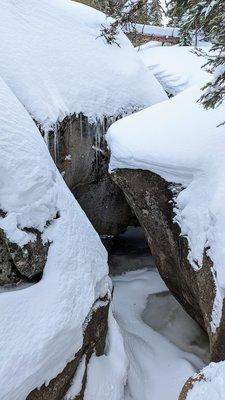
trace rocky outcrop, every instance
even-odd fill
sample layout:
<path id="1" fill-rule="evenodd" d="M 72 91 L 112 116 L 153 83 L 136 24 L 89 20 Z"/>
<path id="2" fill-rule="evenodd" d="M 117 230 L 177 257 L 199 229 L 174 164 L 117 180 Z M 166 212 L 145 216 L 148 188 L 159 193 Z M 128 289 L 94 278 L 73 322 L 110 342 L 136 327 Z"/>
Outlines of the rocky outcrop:
<path id="1" fill-rule="evenodd" d="M 88 118 L 81 115 L 68 117 L 59 125 L 57 131 L 49 134 L 47 139 L 50 152 L 58 168 L 72 192 L 91 222 L 94 227 L 102 237 L 113 236 L 123 231 L 128 225 L 132 225 L 135 218 L 125 198 L 123 193 L 111 179 L 108 173 L 108 151 L 104 136 L 109 126 L 114 121 L 109 119 L 105 119 L 92 124 L 88 120 Z"/>
<path id="2" fill-rule="evenodd" d="M 82 387 L 80 392 L 74 400 L 83 400 L 86 385 L 87 375 L 87 368 L 89 360 L 93 353 L 98 357 L 104 354 L 107 331 L 108 331 L 108 321 L 109 299 L 101 299 L 100 306 L 96 309 L 94 304 L 93 309 L 87 317 L 86 323 L 84 323 L 83 344 L 82 348 L 75 354 L 74 358 L 57 377 L 52 380 L 47 386 L 43 385 L 40 389 L 36 389 L 29 394 L 26 400 L 62 400 L 66 394 L 71 384 L 72 380 L 83 357 L 85 356 L 85 361 L 86 365 L 82 381 Z"/>
<path id="3" fill-rule="evenodd" d="M 225 312 L 223 312 L 221 323 L 219 328 L 214 333 L 211 328 L 212 312 L 216 292 L 213 269 L 211 260 L 205 255 L 203 266 L 199 271 L 195 271 L 188 262 L 188 244 L 186 239 L 180 235 L 180 229 L 178 225 L 173 222 L 173 198 L 181 188 L 169 184 L 159 176 L 149 171 L 135 170 L 129 170 L 125 169 L 115 171 L 112 175 L 113 179 L 123 191 L 128 201 L 145 232 L 146 237 L 160 274 L 168 287 L 176 298 L 182 305 L 192 318 L 193 317 L 208 334 L 210 343 L 211 357 L 213 361 L 225 360 Z"/>
<path id="4" fill-rule="evenodd" d="M 10 285 L 25 282 L 32 282 L 37 281 L 41 278 L 47 258 L 49 246 L 49 243 L 43 243 L 41 233 L 37 229 L 25 229 L 23 230 L 34 235 L 35 239 L 22 247 L 18 246 L 16 243 L 12 243 L 6 236 L 6 235 L 2 229 L 0 229 L 0 286 Z"/>

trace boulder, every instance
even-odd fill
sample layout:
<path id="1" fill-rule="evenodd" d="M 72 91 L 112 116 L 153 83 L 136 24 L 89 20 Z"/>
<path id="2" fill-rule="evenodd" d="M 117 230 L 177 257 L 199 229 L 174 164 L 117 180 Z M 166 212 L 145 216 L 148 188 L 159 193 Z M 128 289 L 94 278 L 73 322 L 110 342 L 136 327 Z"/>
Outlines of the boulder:
<path id="1" fill-rule="evenodd" d="M 108 311 L 111 295 L 111 283 L 108 276 L 107 253 L 98 236 L 82 210 L 60 175 L 35 124 L 29 114 L 4 81 L 0 78 L 0 166 L 1 172 L 0 199 L 0 306 L 1 310 L 0 343 L 1 364 L 0 369 L 1 391 L 1 400 L 51 400 L 61 400 L 67 392 L 73 377 L 77 378 L 76 370 L 82 358 L 82 369 L 88 362 L 88 374 L 94 372 L 91 366 L 97 361 L 107 371 L 105 359 L 107 359 L 114 387 L 120 390 L 125 378 L 125 360 L 122 364 L 118 379 L 114 372 L 118 370 L 119 363 L 110 364 L 111 344 L 115 342 L 123 354 L 123 344 L 112 315 L 108 318 Z M 86 374 L 84 369 L 82 384 L 79 395 L 82 400 L 86 382 Z M 109 325 L 106 358 L 104 353 L 106 337 Z M 23 282 L 27 284 L 18 286 Z"/>
<path id="2" fill-rule="evenodd" d="M 173 208 L 173 197 L 182 189 L 179 186 L 167 183 L 164 179 L 152 172 L 140 170 L 118 169 L 112 173 L 112 178 L 123 191 L 127 200 L 143 228 L 157 267 L 161 276 L 170 290 L 191 317 L 195 319 L 199 324 L 207 333 L 209 337 L 211 357 L 213 361 L 225 360 L 225 344 L 224 340 L 225 328 L 225 314 L 223 311 L 220 326 L 215 332 L 212 328 L 211 324 L 213 307 L 216 294 L 216 289 L 211 259 L 205 255 L 204 258 L 203 267 L 197 271 L 193 269 L 188 260 L 188 243 L 185 237 L 182 237 L 179 226 L 173 222 L 174 215 Z"/>
<path id="3" fill-rule="evenodd" d="M 64 179 L 94 227 L 101 237 L 114 236 L 124 231 L 128 225 L 136 224 L 136 220 L 128 204 L 122 191 L 112 180 L 108 172 L 109 153 L 105 139 L 105 134 L 110 124 L 114 121 L 108 118 L 94 123 L 89 122 L 87 117 L 81 114 L 65 118 L 63 122 L 58 126 L 57 132 L 49 134 L 47 140 L 50 152 L 56 164 Z"/>
<path id="4" fill-rule="evenodd" d="M 4 231 L 0 228 L 0 286 L 22 283 L 23 282 L 32 282 L 37 281 L 41 278 L 47 259 L 49 246 L 49 242 L 43 243 L 41 233 L 37 229 L 25 228 L 24 231 L 35 236 L 35 240 L 29 242 L 22 247 L 15 243 L 12 243 L 7 237 Z"/>

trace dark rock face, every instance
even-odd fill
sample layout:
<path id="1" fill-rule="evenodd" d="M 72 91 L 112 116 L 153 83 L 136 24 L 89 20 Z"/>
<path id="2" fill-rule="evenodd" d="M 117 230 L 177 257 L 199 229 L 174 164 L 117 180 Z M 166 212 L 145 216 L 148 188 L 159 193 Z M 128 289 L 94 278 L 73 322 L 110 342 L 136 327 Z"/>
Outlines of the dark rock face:
<path id="1" fill-rule="evenodd" d="M 129 225 L 133 225 L 134 216 L 125 198 L 123 193 L 111 179 L 108 173 L 108 162 L 109 154 L 104 136 L 109 126 L 114 121 L 106 119 L 95 124 L 91 124 L 86 117 L 80 115 L 68 117 L 60 124 L 56 133 L 50 133 L 48 139 L 49 150 L 58 168 L 72 192 L 100 236 L 113 236 L 123 231 Z"/>
<path id="2" fill-rule="evenodd" d="M 211 318 L 215 295 L 215 284 L 211 260 L 205 255 L 203 266 L 199 271 L 194 271 L 187 259 L 188 251 L 188 246 L 187 241 L 184 237 L 180 236 L 180 229 L 178 225 L 173 223 L 173 195 L 170 189 L 172 187 L 167 182 L 157 175 L 148 171 L 123 169 L 125 170 L 118 170 L 112 174 L 113 179 L 123 191 L 130 205 L 133 209 L 139 221 L 145 232 L 146 237 L 160 274 L 168 287 L 187 312 L 207 331 L 210 343 L 211 357 L 213 361 L 225 360 L 225 311 L 223 314 L 220 326 L 214 334 L 211 329 Z"/>
<path id="3" fill-rule="evenodd" d="M 40 279 L 47 259 L 49 243 L 42 243 L 41 233 L 35 229 L 24 229 L 28 232 L 32 233 L 36 238 L 36 240 L 21 247 L 16 244 L 9 241 L 2 229 L 0 229 L 0 286 L 15 284 L 22 282 L 36 281 Z"/>
<path id="4" fill-rule="evenodd" d="M 108 322 L 109 299 L 101 299 L 104 301 L 104 305 L 94 310 L 87 318 L 88 322 L 84 331 L 83 346 L 76 354 L 73 359 L 58 376 L 51 381 L 48 386 L 43 385 L 40 389 L 36 389 L 29 394 L 26 400 L 62 400 L 66 394 L 70 386 L 79 364 L 84 356 L 86 356 L 86 368 L 83 376 L 82 387 L 81 391 L 74 400 L 83 400 L 86 385 L 87 375 L 87 368 L 91 355 L 95 352 L 96 356 L 100 356 L 104 354 L 106 338 L 108 329 Z"/>

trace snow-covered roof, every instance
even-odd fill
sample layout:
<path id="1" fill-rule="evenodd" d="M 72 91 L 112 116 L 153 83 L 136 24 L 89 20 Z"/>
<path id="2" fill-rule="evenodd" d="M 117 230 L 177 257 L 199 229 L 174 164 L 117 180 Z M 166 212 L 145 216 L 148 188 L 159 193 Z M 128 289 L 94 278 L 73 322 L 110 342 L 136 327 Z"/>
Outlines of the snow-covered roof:
<path id="1" fill-rule="evenodd" d="M 107 136 L 108 143 L 111 149 L 110 169 L 125 168 L 150 170 L 160 175 L 169 182 L 181 184 L 187 189 L 181 191 L 176 200 L 176 220 L 179 224 L 183 235 L 188 238 L 190 250 L 189 259 L 195 269 L 202 265 L 204 249 L 209 246 L 208 253 L 212 260 L 216 269 L 219 286 L 225 290 L 225 253 L 224 249 L 225 235 L 225 213 L 223 205 L 225 201 L 225 125 L 217 126 L 224 121 L 225 109 L 225 103 L 216 109 L 205 110 L 197 101 L 202 93 L 199 87 L 194 86 L 190 88 L 173 98 L 125 118 L 112 125 Z M 212 329 L 218 326 L 221 316 L 222 298 L 218 289 L 213 314 Z"/>
<path id="2" fill-rule="evenodd" d="M 206 61 L 203 57 L 198 57 L 194 52 L 194 47 L 186 46 L 167 46 L 153 47 L 151 42 L 148 43 L 139 48 L 139 54 L 143 62 L 156 77 L 168 93 L 175 95 L 195 84 L 204 84 L 209 78 L 208 74 L 202 67 Z M 209 49 L 209 46 L 205 46 L 203 50 Z"/>
<path id="3" fill-rule="evenodd" d="M 83 336 L 82 325 L 95 300 L 108 293 L 108 281 L 107 254 L 97 234 L 64 182 L 53 162 L 38 129 L 25 109 L 4 82 L 0 78 L 0 208 L 7 213 L 6 218 L 0 218 L 0 224 L 11 241 L 23 244 L 33 238 L 20 229 L 24 227 L 35 227 L 43 230 L 42 239 L 51 242 L 43 276 L 40 282 L 20 290 L 9 291 L 5 290 L 0 294 L 1 323 L 0 328 L 0 352 L 1 356 L 0 373 L 0 400 L 23 400 L 34 389 L 49 381 L 62 371 L 68 362 L 82 346 Z M 60 216 L 54 219 L 57 210 Z"/>
<path id="4" fill-rule="evenodd" d="M 104 14 L 85 5 L 69 0 L 44 0 L 40 1 L 32 0 L 0 0 L 1 11 L 0 16 L 0 75 L 36 121 L 47 131 L 58 121 L 70 114 L 82 112 L 90 118 L 100 118 L 104 115 L 110 116 L 139 107 L 145 107 L 160 101 L 165 95 L 161 87 L 155 79 L 144 67 L 128 39 L 121 31 L 118 35 L 116 44 L 110 45 L 100 36 L 102 25 L 110 24 L 110 19 L 106 19 Z"/>

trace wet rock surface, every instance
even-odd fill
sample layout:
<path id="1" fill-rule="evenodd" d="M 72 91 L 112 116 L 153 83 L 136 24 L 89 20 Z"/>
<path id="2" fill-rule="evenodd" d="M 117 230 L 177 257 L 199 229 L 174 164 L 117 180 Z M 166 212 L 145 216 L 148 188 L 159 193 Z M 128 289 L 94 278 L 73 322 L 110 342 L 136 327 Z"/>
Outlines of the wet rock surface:
<path id="1" fill-rule="evenodd" d="M 211 325 L 213 306 L 216 292 L 211 260 L 205 256 L 203 266 L 199 271 L 194 271 L 188 261 L 188 247 L 187 240 L 180 236 L 180 230 L 178 225 L 173 223 L 173 194 L 171 190 L 171 186 L 167 182 L 157 175 L 148 171 L 123 169 L 115 171 L 112 175 L 113 179 L 123 191 L 130 205 L 133 209 L 144 231 L 158 270 L 165 283 L 175 297 L 189 314 L 208 334 L 210 343 L 211 357 L 212 361 L 219 361 L 225 359 L 225 346 L 224 342 L 225 326 L 225 312 L 223 314 L 220 326 L 216 332 L 212 332 Z"/>
<path id="2" fill-rule="evenodd" d="M 113 119 L 104 119 L 93 124 L 89 122 L 87 118 L 81 114 L 68 117 L 61 123 L 55 133 L 50 133 L 47 138 L 49 150 L 58 168 L 72 192 L 100 236 L 114 236 L 124 231 L 128 225 L 132 225 L 135 218 L 127 202 L 123 193 L 120 189 L 112 180 L 108 172 L 108 167 L 109 155 L 104 136 Z"/>

